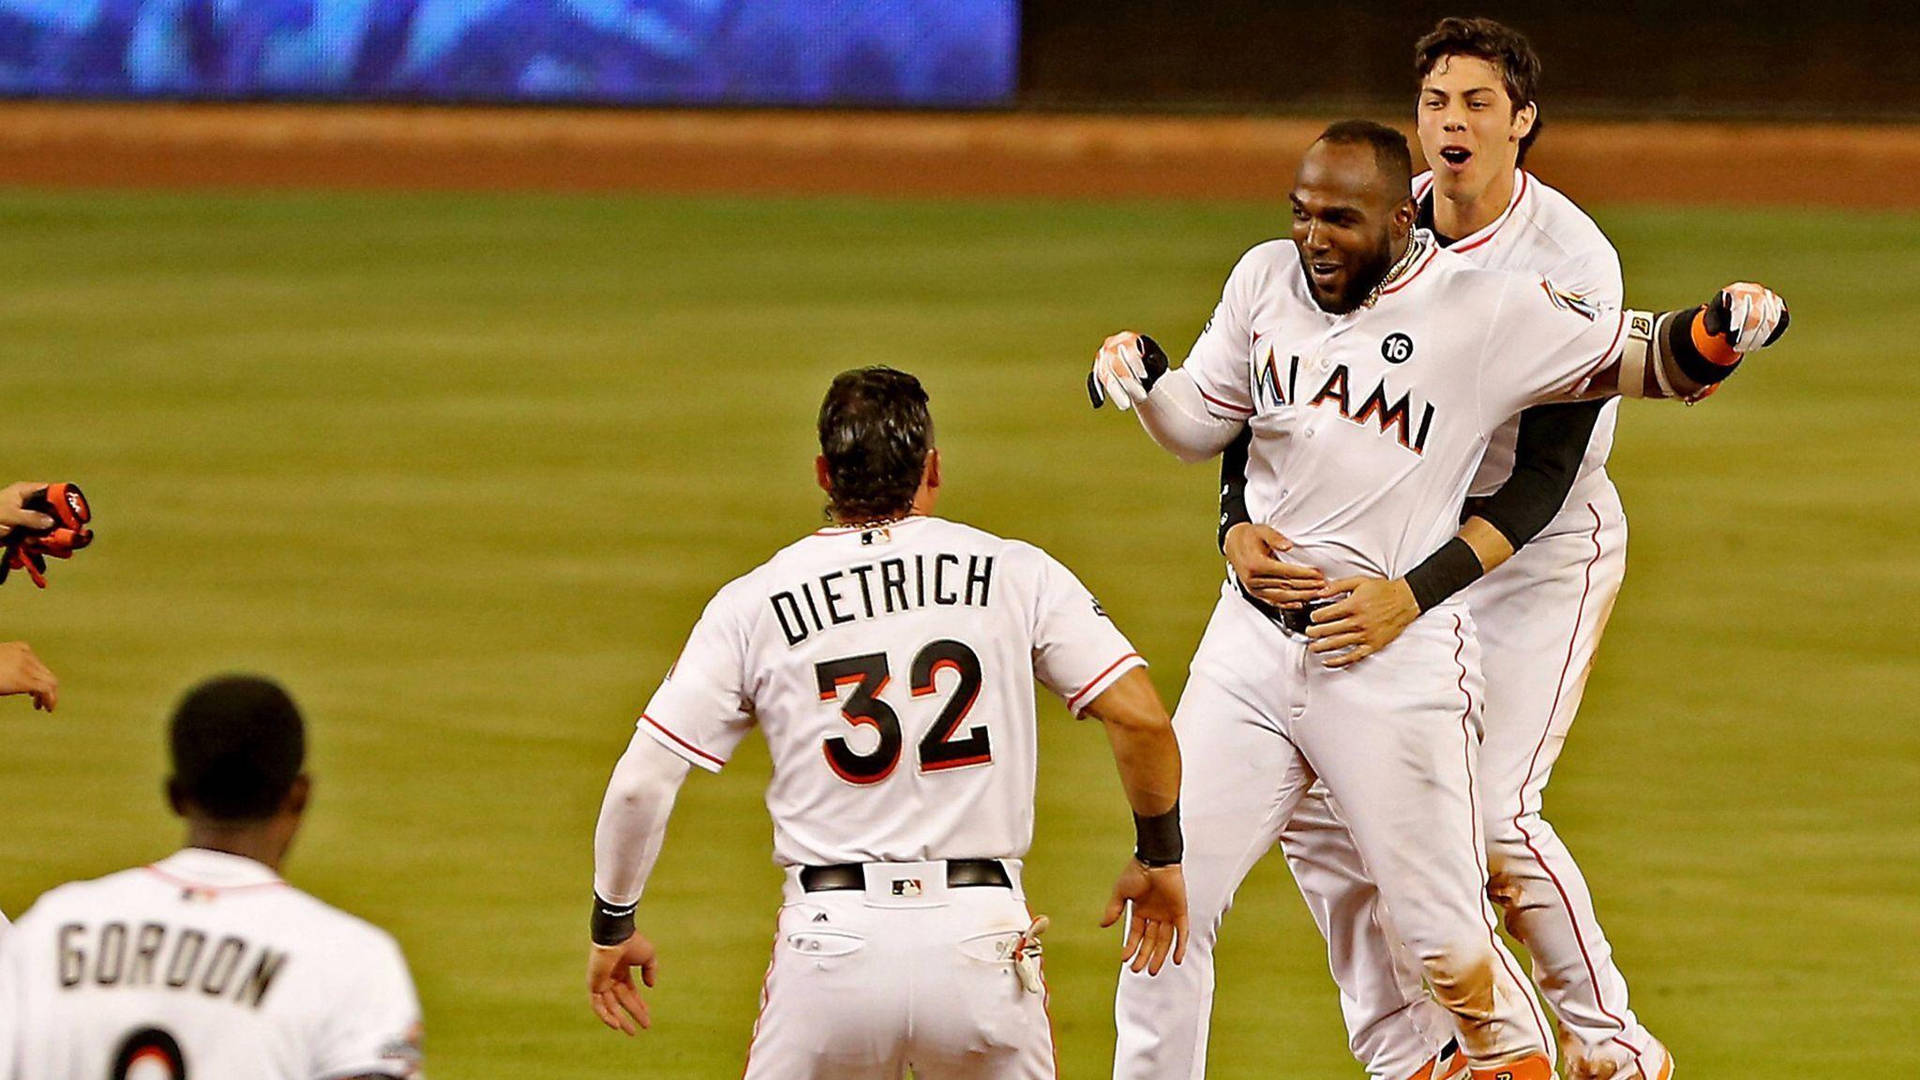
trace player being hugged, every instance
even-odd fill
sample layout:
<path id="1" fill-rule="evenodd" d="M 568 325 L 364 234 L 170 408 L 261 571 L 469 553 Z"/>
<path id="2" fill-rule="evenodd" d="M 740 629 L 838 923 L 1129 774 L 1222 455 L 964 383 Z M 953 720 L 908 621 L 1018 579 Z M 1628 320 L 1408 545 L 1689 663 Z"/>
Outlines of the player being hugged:
<path id="1" fill-rule="evenodd" d="M 1529 405 L 1618 395 L 1698 400 L 1786 327 L 1784 304 L 1760 286 L 1734 285 L 1697 308 L 1657 313 L 1599 307 L 1544 278 L 1482 269 L 1416 227 L 1410 151 L 1402 134 L 1365 120 L 1333 124 L 1305 153 L 1292 192 L 1293 240 L 1258 244 L 1235 266 L 1212 318 L 1178 371 L 1151 340 L 1129 331 L 1106 339 L 1088 381 L 1094 399 L 1134 409 L 1152 438 L 1185 461 L 1210 458 L 1248 426 L 1247 510 L 1292 543 L 1283 606 L 1252 602 L 1230 575 L 1199 648 L 1174 723 L 1194 782 L 1183 789 L 1194 932 L 1189 963 L 1150 985 L 1123 971 L 1117 999 L 1116 1077 L 1203 1076 L 1216 930 L 1241 879 L 1276 840 L 1312 782 L 1324 782 L 1419 974 L 1454 1022 L 1475 1077 L 1549 1080 L 1555 1047 L 1545 1019 L 1493 925 L 1475 780 L 1483 686 L 1472 614 L 1456 596 L 1440 599 L 1377 652 L 1359 639 L 1308 635 L 1353 596 L 1396 580 L 1440 550 L 1471 559 L 1452 544 L 1469 486 L 1493 431 Z M 1348 664 L 1323 663 L 1327 650 L 1347 650 Z"/>
<path id="2" fill-rule="evenodd" d="M 1498 427 L 1474 477 L 1458 537 L 1395 581 L 1372 579 L 1317 615 L 1308 634 L 1325 663 L 1344 666 L 1386 646 L 1423 611 L 1459 592 L 1474 616 L 1487 689 L 1477 778 L 1493 898 L 1532 959 L 1535 980 L 1557 1019 L 1569 1080 L 1669 1080 L 1674 1058 L 1635 1013 L 1580 866 L 1542 811 L 1543 792 L 1579 706 L 1606 624 L 1625 576 L 1628 527 L 1621 497 L 1607 473 L 1619 399 L 1533 406 Z M 1419 227 L 1431 229 L 1437 243 L 1487 268 L 1536 274 L 1600 308 L 1624 303 L 1620 259 L 1602 229 L 1570 199 L 1522 167 L 1540 128 L 1537 100 L 1542 62 L 1522 33 L 1491 19 L 1444 18 L 1414 46 L 1419 140 L 1429 169 L 1412 182 Z M 1390 941 L 1388 915 L 1322 785 L 1315 785 L 1281 835 L 1281 849 L 1327 943 L 1353 1051 L 1376 1080 L 1407 1080 L 1427 1068 L 1434 1080 L 1453 1080 L 1447 1039 L 1452 1030 Z M 1264 600 L 1287 605 L 1287 537 L 1247 513 L 1245 467 L 1252 432 L 1246 430 L 1222 455 L 1221 548 L 1246 591 Z"/>
<path id="3" fill-rule="evenodd" d="M 1178 801 L 1181 762 L 1169 719 L 1137 653 L 1071 572 L 1038 548 L 930 515 L 942 481 L 926 394 L 913 376 L 879 366 L 843 373 L 834 380 L 819 411 L 817 472 L 833 524 L 790 545 L 715 595 L 646 711 L 610 782 L 595 838 L 595 886 L 588 974 L 590 1004 L 605 1025 L 632 1034 L 650 1021 L 633 976 L 652 986 L 655 947 L 635 930 L 635 908 L 659 851 L 675 796 L 691 765 L 716 772 L 756 724 L 769 744 L 775 861 L 785 870 L 785 905 L 745 1071 L 750 1080 L 818 1078 L 1044 1078 L 1056 1075 L 1036 938 L 1046 923 L 1027 911 L 1020 875 L 1032 834 L 1037 743 L 1033 685 L 1037 681 L 1104 725 L 1136 823 L 1139 842 L 1110 899 L 1106 925 L 1130 911 L 1123 958 L 1146 977 L 1184 959 L 1187 920 Z"/>
<path id="4" fill-rule="evenodd" d="M 291 699 L 273 682 L 251 677 L 224 677 L 205 682 L 186 695 L 171 720 L 169 801 L 188 826 L 187 847 L 151 865 L 60 887 L 41 897 L 0 944 L 0 1077 L 4 1080 L 192 1080 L 243 1077 L 260 1080 L 416 1080 L 421 1066 L 421 1013 L 404 958 L 390 935 L 291 887 L 277 873 L 306 811 L 312 783 L 304 772 L 305 724 Z"/>

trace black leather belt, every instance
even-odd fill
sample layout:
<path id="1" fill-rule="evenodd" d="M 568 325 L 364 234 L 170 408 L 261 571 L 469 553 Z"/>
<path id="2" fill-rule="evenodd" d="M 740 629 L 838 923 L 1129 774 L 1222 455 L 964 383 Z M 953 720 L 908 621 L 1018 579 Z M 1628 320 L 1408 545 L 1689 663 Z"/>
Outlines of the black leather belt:
<path id="1" fill-rule="evenodd" d="M 950 888 L 977 887 L 1012 888 L 1012 880 L 1003 863 L 995 859 L 958 859 L 946 861 L 947 873 L 946 885 Z M 866 885 L 865 864 L 849 863 L 820 866 L 805 866 L 800 869 L 799 880 L 805 892 L 865 890 Z"/>
<path id="2" fill-rule="evenodd" d="M 1313 613 L 1333 602 L 1329 600 L 1307 602 L 1297 608 L 1283 609 L 1262 600 L 1250 593 L 1238 579 L 1237 574 L 1234 578 L 1234 585 L 1240 596 L 1257 611 L 1276 625 L 1297 636 L 1305 637 L 1310 626 Z"/>

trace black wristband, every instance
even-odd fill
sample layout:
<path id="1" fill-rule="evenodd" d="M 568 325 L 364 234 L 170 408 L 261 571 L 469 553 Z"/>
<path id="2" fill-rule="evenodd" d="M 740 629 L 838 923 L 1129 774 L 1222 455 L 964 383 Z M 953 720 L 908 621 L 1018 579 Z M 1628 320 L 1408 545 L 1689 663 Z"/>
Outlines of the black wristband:
<path id="1" fill-rule="evenodd" d="M 1220 513 L 1217 534 L 1217 546 L 1223 554 L 1226 537 L 1236 524 L 1252 522 L 1246 503 L 1247 468 L 1252 438 L 1251 427 L 1243 427 L 1239 434 L 1222 450 L 1220 472 Z"/>
<path id="2" fill-rule="evenodd" d="M 1702 355 L 1694 343 L 1692 333 L 1695 320 L 1707 318 L 1707 309 L 1703 307 L 1678 314 L 1668 321 L 1667 347 L 1681 373 L 1700 386 L 1710 386 L 1728 378 L 1739 365 L 1738 361 L 1731 365 L 1715 363 Z M 1714 329 L 1709 321 L 1708 330 Z"/>
<path id="3" fill-rule="evenodd" d="M 1135 858 L 1150 868 L 1180 864 L 1183 858 L 1184 844 L 1180 823 L 1179 805 L 1177 799 L 1172 808 L 1162 814 L 1146 816 L 1135 813 L 1136 839 Z"/>
<path id="4" fill-rule="evenodd" d="M 595 892 L 591 920 L 591 936 L 594 943 L 603 946 L 615 946 L 623 943 L 636 932 L 635 915 L 637 903 L 619 905 L 603 899 Z"/>
<path id="5" fill-rule="evenodd" d="M 1405 578 L 1421 612 L 1426 612 L 1483 576 L 1484 569 L 1477 554 L 1466 541 L 1456 536 L 1407 574 Z"/>

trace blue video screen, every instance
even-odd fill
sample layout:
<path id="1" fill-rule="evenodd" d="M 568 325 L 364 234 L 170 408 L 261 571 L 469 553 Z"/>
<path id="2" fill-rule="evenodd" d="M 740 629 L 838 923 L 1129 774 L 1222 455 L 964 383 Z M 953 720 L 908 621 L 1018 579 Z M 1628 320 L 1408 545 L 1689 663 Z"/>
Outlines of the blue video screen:
<path id="1" fill-rule="evenodd" d="M 536 102 L 662 105 L 843 105 L 978 107 L 1009 103 L 1016 88 L 1019 0 L 0 0 L 0 93 L 15 97 Z"/>

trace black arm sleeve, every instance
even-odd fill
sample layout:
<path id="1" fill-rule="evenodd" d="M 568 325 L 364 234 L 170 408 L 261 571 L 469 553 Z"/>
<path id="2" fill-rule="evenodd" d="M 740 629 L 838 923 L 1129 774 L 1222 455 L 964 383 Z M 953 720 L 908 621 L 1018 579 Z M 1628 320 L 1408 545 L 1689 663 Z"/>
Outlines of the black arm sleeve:
<path id="1" fill-rule="evenodd" d="M 1605 400 L 1535 406 L 1520 413 L 1513 474 L 1493 495 L 1469 503 L 1469 515 L 1481 517 L 1496 528 L 1516 550 L 1534 538 L 1562 508 L 1575 479 Z"/>
<path id="2" fill-rule="evenodd" d="M 1244 428 L 1222 452 L 1221 465 L 1220 511 L 1217 544 L 1223 551 L 1226 535 L 1235 524 L 1251 522 L 1245 501 L 1246 469 L 1252 438 L 1251 426 Z"/>

